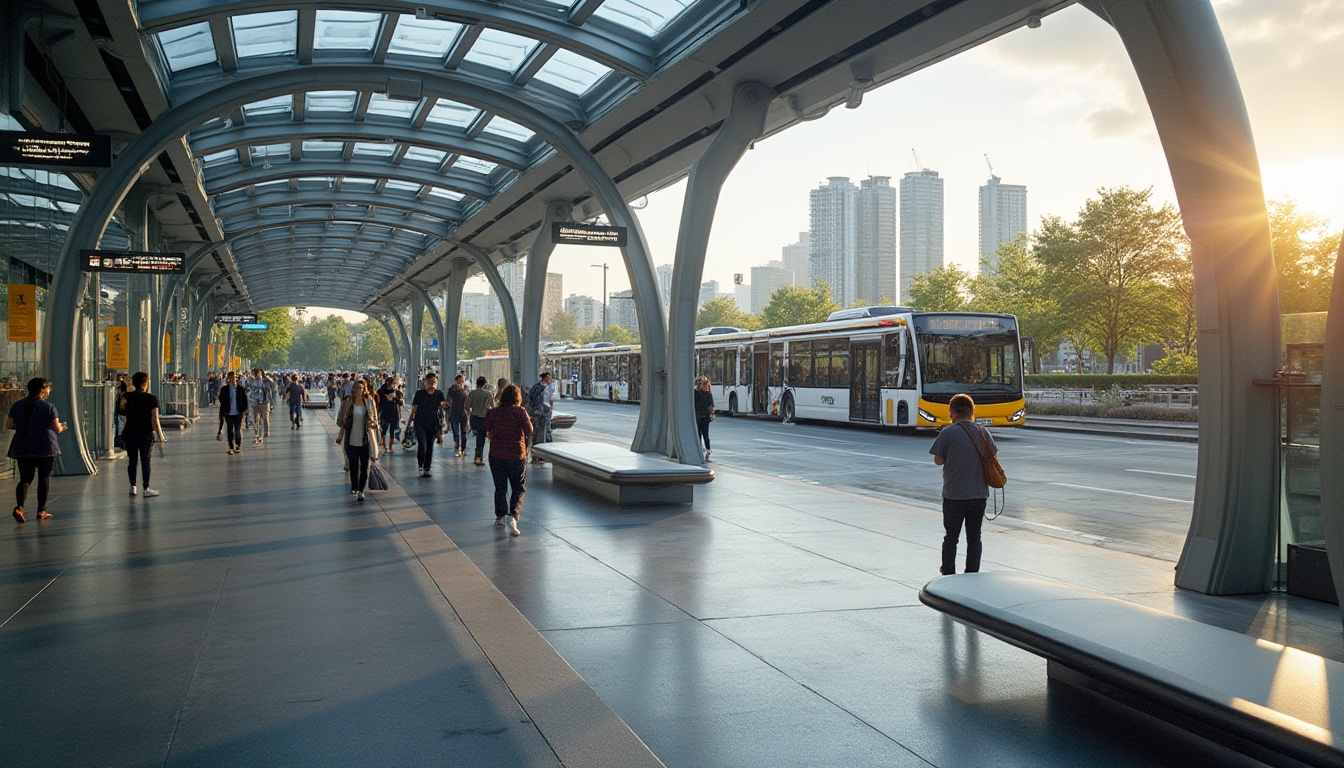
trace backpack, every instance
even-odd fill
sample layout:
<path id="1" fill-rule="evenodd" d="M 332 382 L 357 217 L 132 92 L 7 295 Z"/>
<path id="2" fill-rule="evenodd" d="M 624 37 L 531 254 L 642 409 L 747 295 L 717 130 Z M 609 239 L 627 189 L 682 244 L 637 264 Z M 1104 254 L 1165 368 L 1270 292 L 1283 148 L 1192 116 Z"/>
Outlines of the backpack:
<path id="1" fill-rule="evenodd" d="M 525 408 L 530 412 L 542 411 L 544 407 L 546 383 L 539 381 L 530 388 L 525 397 L 524 402 Z"/>

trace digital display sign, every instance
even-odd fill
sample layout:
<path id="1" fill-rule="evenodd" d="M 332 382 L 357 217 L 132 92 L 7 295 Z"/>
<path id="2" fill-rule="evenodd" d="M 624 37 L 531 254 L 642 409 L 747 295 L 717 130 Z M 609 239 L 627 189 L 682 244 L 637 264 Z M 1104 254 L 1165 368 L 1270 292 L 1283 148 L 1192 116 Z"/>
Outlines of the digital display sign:
<path id="1" fill-rule="evenodd" d="M 215 317 L 215 324 L 231 324 L 238 325 L 257 324 L 258 321 L 256 313 L 234 313 L 232 314 L 217 314 Z"/>
<path id="2" fill-rule="evenodd" d="M 552 224 L 552 239 L 555 244 L 590 245 L 624 247 L 627 241 L 627 230 L 623 227 L 593 225 L 571 222 L 557 222 Z"/>
<path id="3" fill-rule="evenodd" d="M 916 329 L 927 332 L 935 332 L 950 333 L 961 332 L 972 333 L 1009 331 L 1015 327 L 1011 318 L 986 316 L 936 315 L 918 317 Z"/>
<path id="4" fill-rule="evenodd" d="M 81 270 L 89 272 L 113 272 L 139 274 L 184 274 L 185 253 L 126 251 L 81 250 Z"/>
<path id="5" fill-rule="evenodd" d="M 0 131 L 0 165 L 47 169 L 88 171 L 109 169 L 112 161 L 111 141 L 109 136 L 15 131 Z"/>
<path id="6" fill-rule="evenodd" d="M 270 324 L 262 322 L 253 322 L 251 323 L 245 323 L 239 324 L 239 329 L 249 331 L 261 331 L 268 330 Z"/>

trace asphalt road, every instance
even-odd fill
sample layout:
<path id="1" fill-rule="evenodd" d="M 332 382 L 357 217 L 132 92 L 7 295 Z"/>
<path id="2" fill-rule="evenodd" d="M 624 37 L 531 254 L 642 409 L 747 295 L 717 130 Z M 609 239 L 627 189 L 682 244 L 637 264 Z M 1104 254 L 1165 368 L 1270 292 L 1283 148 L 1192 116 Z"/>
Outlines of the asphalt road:
<path id="1" fill-rule="evenodd" d="M 995 429 L 993 433 L 1009 482 L 1006 490 L 1007 506 L 1000 523 L 1174 562 L 1179 555 L 1190 522 L 1194 491 L 1197 448 L 1195 444 L 1054 432 Z M 817 423 L 785 424 L 772 420 L 719 416 L 711 425 L 712 465 L 730 467 L 935 508 L 940 504 L 941 473 L 928 453 L 934 432 L 911 433 Z M 561 434 L 563 439 L 603 438 L 627 442 L 633 437 L 639 407 L 601 402 L 564 400 L 556 409 L 577 415 L 577 425 Z"/>

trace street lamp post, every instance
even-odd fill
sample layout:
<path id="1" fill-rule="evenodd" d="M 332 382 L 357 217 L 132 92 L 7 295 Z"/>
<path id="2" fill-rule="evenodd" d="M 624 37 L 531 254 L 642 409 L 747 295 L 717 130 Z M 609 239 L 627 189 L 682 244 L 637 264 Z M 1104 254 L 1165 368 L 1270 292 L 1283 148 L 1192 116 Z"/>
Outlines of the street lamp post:
<path id="1" fill-rule="evenodd" d="M 607 338 L 607 279 L 608 263 L 590 265 L 595 268 L 599 267 L 603 269 L 602 312 L 602 339 L 604 343 Z"/>

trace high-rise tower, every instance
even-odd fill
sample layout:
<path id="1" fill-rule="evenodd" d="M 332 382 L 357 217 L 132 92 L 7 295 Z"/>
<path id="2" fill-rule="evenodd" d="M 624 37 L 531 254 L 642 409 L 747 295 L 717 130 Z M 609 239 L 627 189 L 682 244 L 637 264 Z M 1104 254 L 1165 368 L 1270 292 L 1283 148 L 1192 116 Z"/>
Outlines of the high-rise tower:
<path id="1" fill-rule="evenodd" d="M 944 200 L 944 184 L 937 172 L 929 169 L 904 174 L 900 184 L 900 303 L 906 303 L 910 286 L 916 275 L 929 273 L 944 266 L 943 218 Z"/>
<path id="2" fill-rule="evenodd" d="M 852 303 L 855 292 L 854 258 L 856 245 L 856 189 L 847 177 L 829 177 L 826 184 L 810 191 L 810 257 L 809 262 L 810 284 L 814 286 L 824 280 L 829 286 L 832 299 L 837 305 L 846 306 Z"/>
<path id="3" fill-rule="evenodd" d="M 878 304 L 884 299 L 894 303 L 898 300 L 897 287 L 897 235 L 896 218 L 897 190 L 892 187 L 888 176 L 871 176 L 861 182 L 857 197 L 855 266 L 856 280 L 855 300 L 872 305 Z"/>
<path id="4" fill-rule="evenodd" d="M 1002 184 L 1000 178 L 992 175 L 986 184 L 979 188 L 980 199 L 979 208 L 980 270 L 983 275 L 997 263 L 997 250 L 1001 244 L 1011 242 L 1027 231 L 1027 190 L 1025 186 Z"/>

